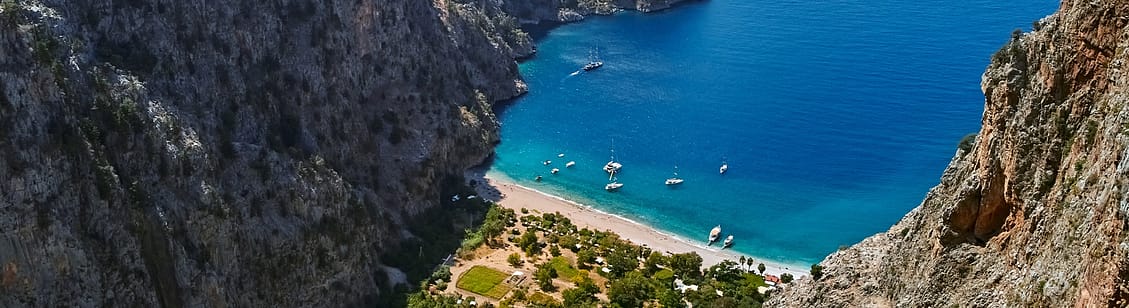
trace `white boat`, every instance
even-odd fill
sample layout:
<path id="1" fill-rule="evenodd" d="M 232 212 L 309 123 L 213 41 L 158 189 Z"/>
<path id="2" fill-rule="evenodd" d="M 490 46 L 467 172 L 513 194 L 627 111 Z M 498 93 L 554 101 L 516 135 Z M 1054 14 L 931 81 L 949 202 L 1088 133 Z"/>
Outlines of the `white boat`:
<path id="1" fill-rule="evenodd" d="M 568 168 L 572 167 L 577 163 L 574 161 L 569 161 L 566 165 L 565 164 L 566 168 Z"/>
<path id="2" fill-rule="evenodd" d="M 727 172 L 728 168 L 728 167 L 727 163 L 724 163 L 723 161 L 723 163 L 719 169 L 719 174 L 724 174 Z"/>
<path id="3" fill-rule="evenodd" d="M 590 71 L 602 67 L 603 63 L 599 58 L 598 49 L 590 50 L 589 57 L 589 61 L 583 68 L 584 71 Z"/>
<path id="4" fill-rule="evenodd" d="M 607 184 L 606 183 L 605 189 L 608 191 L 613 191 L 617 190 L 623 186 L 624 184 L 616 182 L 612 182 Z"/>
<path id="5" fill-rule="evenodd" d="M 543 160 L 543 165 L 547 165 L 546 166 L 551 164 L 553 162 L 550 160 L 545 160 L 544 162 Z"/>
<path id="6" fill-rule="evenodd" d="M 712 229 L 709 236 L 709 241 L 707 245 L 709 245 L 716 241 L 720 235 L 721 231 L 721 227 L 722 226 L 718 225 Z"/>
<path id="7" fill-rule="evenodd" d="M 675 170 L 673 175 L 672 177 L 667 179 L 665 182 L 666 185 L 676 185 L 680 184 L 684 182 L 684 180 L 680 178 L 678 178 L 677 167 L 678 166 L 675 166 Z"/>
<path id="8" fill-rule="evenodd" d="M 549 171 L 553 174 L 557 174 L 560 170 L 558 168 L 554 168 Z"/>
<path id="9" fill-rule="evenodd" d="M 729 235 L 725 240 L 723 243 L 723 248 L 727 248 L 731 246 L 733 243 L 733 239 L 734 239 L 733 235 Z"/>
<path id="10" fill-rule="evenodd" d="M 560 158 L 562 158 L 566 155 L 563 153 L 559 153 L 557 157 Z"/>
<path id="11" fill-rule="evenodd" d="M 615 176 L 615 173 L 619 172 L 623 165 L 615 160 L 616 158 L 614 148 L 614 139 L 613 141 L 613 145 L 611 149 L 610 148 L 611 153 L 610 160 L 603 168 L 605 172 L 609 173 L 609 180 Z"/>
<path id="12" fill-rule="evenodd" d="M 604 171 L 611 173 L 617 172 L 622 168 L 622 164 L 614 161 L 615 160 L 612 160 L 607 163 L 604 167 Z"/>

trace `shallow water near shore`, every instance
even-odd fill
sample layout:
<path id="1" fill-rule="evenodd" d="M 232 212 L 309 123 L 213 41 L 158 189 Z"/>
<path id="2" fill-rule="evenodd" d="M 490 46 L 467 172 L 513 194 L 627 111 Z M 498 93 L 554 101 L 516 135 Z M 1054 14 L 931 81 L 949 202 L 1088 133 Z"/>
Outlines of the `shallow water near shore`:
<path id="1" fill-rule="evenodd" d="M 962 136 L 978 131 L 983 105 L 979 79 L 991 56 L 1018 27 L 1029 31 L 1033 21 L 1053 12 L 1058 2 L 1029 0 L 1010 3 L 978 0 L 956 4 L 932 0 L 912 2 L 895 1 L 841 2 L 713 0 L 682 5 L 673 10 L 654 14 L 624 13 L 557 27 L 539 40 L 537 56 L 519 65 L 531 92 L 513 102 L 501 113 L 502 138 L 490 173 L 525 186 L 561 196 L 690 239 L 704 241 L 711 227 L 722 224 L 724 235 L 735 235 L 735 251 L 796 266 L 815 263 L 842 245 L 850 245 L 887 228 L 920 202 L 929 188 L 936 184 Z M 600 169 L 608 160 L 611 147 L 624 166 L 617 179 L 626 186 L 614 193 L 603 191 L 609 177 Z M 605 66 L 591 72 L 573 74 L 587 61 L 588 49 L 599 45 Z M 676 166 L 685 183 L 672 188 L 663 184 Z M 728 174 L 717 174 L 723 158 L 731 165 Z M 550 168 L 561 168 L 560 174 L 550 175 Z"/>

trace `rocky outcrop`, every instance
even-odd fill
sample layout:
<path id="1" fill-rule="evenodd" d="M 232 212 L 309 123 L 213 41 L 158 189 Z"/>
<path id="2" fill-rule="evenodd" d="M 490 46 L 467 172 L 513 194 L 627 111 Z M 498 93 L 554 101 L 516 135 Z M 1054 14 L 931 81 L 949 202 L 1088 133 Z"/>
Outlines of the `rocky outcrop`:
<path id="1" fill-rule="evenodd" d="M 374 299 L 384 283 L 379 255 L 392 243 L 413 235 L 404 231 L 404 221 L 439 203 L 443 181 L 488 157 L 499 136 L 489 102 L 509 98 L 525 91 L 512 58 L 489 42 L 487 33 L 469 25 L 473 18 L 426 1 L 228 1 L 224 2 L 37 0 L 0 3 L 0 172 L 0 306 L 336 306 Z"/>
<path id="2" fill-rule="evenodd" d="M 471 17 L 489 36 L 491 43 L 508 52 L 515 58 L 525 58 L 533 55 L 536 51 L 529 35 L 520 28 L 522 24 L 557 24 L 581 21 L 588 15 L 609 15 L 625 10 L 637 10 L 645 13 L 667 9 L 687 0 L 508 0 L 476 1 L 446 0 L 446 4 L 451 10 L 460 11 L 462 15 Z"/>
<path id="3" fill-rule="evenodd" d="M 422 240 L 406 226 L 409 221 L 425 221 L 441 202 L 440 194 L 467 168 L 484 160 L 498 141 L 497 124 L 490 103 L 525 93 L 513 58 L 533 54 L 533 42 L 519 26 L 524 22 L 578 20 L 579 14 L 605 13 L 647 1 L 384 1 L 234 1 L 206 3 L 164 0 L 142 1 L 26 0 L 0 2 L 0 183 L 0 306 L 335 306 L 374 303 L 401 273 L 380 258 L 399 242 Z"/>
<path id="4" fill-rule="evenodd" d="M 1126 74 L 1129 1 L 1064 1 L 1057 13 L 1037 22 L 1032 33 L 1017 33 L 994 57 L 981 82 L 986 101 L 982 127 L 974 142 L 961 146 L 941 178 L 941 183 L 930 191 L 925 200 L 888 231 L 826 257 L 822 277 L 818 282 L 808 276 L 771 298 L 769 306 L 792 307 L 964 307 L 1126 307 L 1129 303 L 1128 230 L 1129 199 L 1125 193 L 1129 170 L 1126 147 L 1129 142 L 1129 78 Z"/>

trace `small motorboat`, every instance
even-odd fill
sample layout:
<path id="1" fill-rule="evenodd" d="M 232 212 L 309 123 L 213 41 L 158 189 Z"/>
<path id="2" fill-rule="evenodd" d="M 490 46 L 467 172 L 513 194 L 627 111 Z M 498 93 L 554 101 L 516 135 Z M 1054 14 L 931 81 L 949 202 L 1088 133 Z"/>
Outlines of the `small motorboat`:
<path id="1" fill-rule="evenodd" d="M 732 236 L 734 235 L 729 235 L 725 240 L 723 243 L 723 248 L 727 248 L 731 246 L 732 246 L 734 237 Z"/>
<path id="2" fill-rule="evenodd" d="M 585 71 L 590 71 L 602 67 L 603 63 L 599 58 L 598 49 L 590 50 L 589 57 L 589 62 L 585 65 L 581 68 Z"/>
<path id="3" fill-rule="evenodd" d="M 684 182 L 684 180 L 678 177 L 677 166 L 675 166 L 675 169 L 672 177 L 667 179 L 665 182 L 666 185 L 676 185 L 680 184 Z"/>
<path id="4" fill-rule="evenodd" d="M 613 181 L 613 182 L 606 184 L 605 189 L 608 191 L 615 191 L 622 187 L 624 184 L 616 182 Z"/>
<path id="5" fill-rule="evenodd" d="M 720 235 L 721 231 L 721 227 L 722 226 L 718 225 L 712 229 L 709 235 L 709 240 L 707 245 L 709 245 L 716 241 Z"/>
<path id="6" fill-rule="evenodd" d="M 566 163 L 565 167 L 568 168 L 572 167 L 577 163 L 574 161 L 568 161 L 570 162 Z"/>
<path id="7" fill-rule="evenodd" d="M 727 172 L 728 168 L 728 167 L 727 163 L 723 163 L 720 167 L 719 170 L 719 174 L 724 174 Z"/>
<path id="8" fill-rule="evenodd" d="M 552 161 L 550 160 L 545 160 L 544 162 L 543 160 L 543 165 L 549 166 L 548 165 L 552 164 Z"/>
<path id="9" fill-rule="evenodd" d="M 558 168 L 554 168 L 550 170 L 551 174 L 557 174 L 560 170 Z"/>
<path id="10" fill-rule="evenodd" d="M 563 153 L 559 153 L 557 157 L 560 158 L 562 158 L 566 155 Z"/>
<path id="11" fill-rule="evenodd" d="M 540 182 L 542 181 L 542 176 L 539 175 L 535 177 L 535 181 Z"/>

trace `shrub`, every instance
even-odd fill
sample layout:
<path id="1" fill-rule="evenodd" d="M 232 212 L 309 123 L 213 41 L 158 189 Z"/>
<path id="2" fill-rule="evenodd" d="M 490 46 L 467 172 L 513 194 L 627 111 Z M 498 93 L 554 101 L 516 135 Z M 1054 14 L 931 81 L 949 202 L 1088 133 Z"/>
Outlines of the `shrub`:
<path id="1" fill-rule="evenodd" d="M 821 265 L 817 264 L 813 264 L 811 267 L 810 273 L 815 281 L 821 279 L 822 275 L 822 271 L 823 267 Z"/>
<path id="2" fill-rule="evenodd" d="M 787 273 L 783 273 L 782 275 L 781 273 L 780 279 L 782 283 L 789 283 L 793 281 L 793 277 L 791 274 Z"/>
<path id="3" fill-rule="evenodd" d="M 551 292 L 555 290 L 555 286 L 552 284 L 552 280 L 556 275 L 556 271 L 550 266 L 546 264 L 542 264 L 537 270 L 534 274 L 535 279 L 540 289 L 547 292 Z"/>
<path id="4" fill-rule="evenodd" d="M 970 151 L 975 143 L 977 135 L 976 133 L 972 133 L 964 136 L 960 141 L 957 147 L 962 151 L 966 152 Z"/>
<path id="5" fill-rule="evenodd" d="M 508 256 L 507 260 L 510 265 L 516 267 L 520 267 L 523 263 L 520 254 L 516 253 L 513 253 Z"/>
<path id="6" fill-rule="evenodd" d="M 528 256 L 533 257 L 541 253 L 541 247 L 536 236 L 535 231 L 529 230 L 518 240 L 518 245 Z"/>

